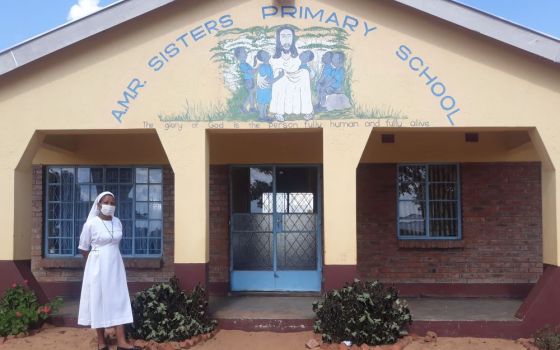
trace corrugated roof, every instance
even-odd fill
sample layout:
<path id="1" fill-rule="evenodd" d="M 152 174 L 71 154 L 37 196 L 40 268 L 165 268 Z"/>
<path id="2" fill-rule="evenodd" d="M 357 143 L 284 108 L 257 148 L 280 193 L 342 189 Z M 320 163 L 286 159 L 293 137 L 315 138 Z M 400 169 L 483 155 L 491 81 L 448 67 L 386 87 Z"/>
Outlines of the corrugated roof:
<path id="1" fill-rule="evenodd" d="M 89 16 L 65 24 L 28 40 L 4 51 L 0 52 L 0 75 L 4 74 L 68 46 L 171 3 L 178 0 L 122 0 Z M 560 40 L 527 28 L 465 5 L 448 0 L 392 0 L 394 1 L 473 31 L 560 64 Z"/>

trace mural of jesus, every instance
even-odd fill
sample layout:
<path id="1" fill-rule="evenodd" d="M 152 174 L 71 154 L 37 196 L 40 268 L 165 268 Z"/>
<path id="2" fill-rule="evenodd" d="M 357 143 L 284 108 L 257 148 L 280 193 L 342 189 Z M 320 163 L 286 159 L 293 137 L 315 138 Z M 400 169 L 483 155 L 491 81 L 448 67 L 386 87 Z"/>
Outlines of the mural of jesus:
<path id="1" fill-rule="evenodd" d="M 276 49 L 273 57 L 270 61 L 275 77 L 279 76 L 283 70 L 284 76 L 279 79 L 272 86 L 272 98 L 270 104 L 270 112 L 273 113 L 277 121 L 285 121 L 284 114 L 303 114 L 305 119 L 309 120 L 313 118 L 313 109 L 309 69 L 301 68 L 301 63 L 296 46 L 297 38 L 294 31 L 291 27 L 280 27 L 276 32 Z"/>

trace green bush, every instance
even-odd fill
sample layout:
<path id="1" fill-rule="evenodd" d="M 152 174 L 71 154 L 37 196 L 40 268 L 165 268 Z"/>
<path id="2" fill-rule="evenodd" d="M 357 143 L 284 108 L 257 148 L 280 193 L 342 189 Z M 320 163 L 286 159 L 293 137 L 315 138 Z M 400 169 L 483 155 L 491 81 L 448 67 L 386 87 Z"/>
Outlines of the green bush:
<path id="1" fill-rule="evenodd" d="M 367 282 L 356 280 L 352 284 L 346 284 L 342 289 L 329 291 L 322 301 L 313 303 L 313 310 L 316 314 L 316 319 L 314 325 L 314 331 L 322 334 L 323 341 L 329 343 L 349 340 L 358 345 L 365 344 L 371 345 L 390 344 L 396 342 L 405 328 L 412 323 L 411 315 L 406 303 L 398 298 L 398 292 L 394 287 L 387 288 L 377 281 Z"/>
<path id="2" fill-rule="evenodd" d="M 560 350 L 560 325 L 555 329 L 552 327 L 546 327 L 538 331 L 534 336 L 534 342 L 537 347 L 542 350 Z"/>
<path id="3" fill-rule="evenodd" d="M 179 288 L 178 279 L 174 277 L 168 283 L 158 283 L 147 289 L 136 294 L 132 302 L 132 306 L 134 322 L 128 331 L 132 337 L 137 339 L 152 340 L 159 342 L 184 340 L 197 335 L 214 331 L 217 322 L 209 319 L 207 310 L 208 306 L 205 290 L 197 285 L 190 294 L 186 294 Z"/>
<path id="4" fill-rule="evenodd" d="M 25 280 L 23 285 L 13 284 L 11 288 L 5 291 L 4 295 L 0 301 L 0 336 L 15 335 L 22 333 L 26 333 L 31 329 L 38 327 L 53 314 L 57 311 L 62 302 L 62 298 L 55 298 L 52 302 L 42 305 L 40 305 L 34 292 L 27 287 L 27 283 Z"/>

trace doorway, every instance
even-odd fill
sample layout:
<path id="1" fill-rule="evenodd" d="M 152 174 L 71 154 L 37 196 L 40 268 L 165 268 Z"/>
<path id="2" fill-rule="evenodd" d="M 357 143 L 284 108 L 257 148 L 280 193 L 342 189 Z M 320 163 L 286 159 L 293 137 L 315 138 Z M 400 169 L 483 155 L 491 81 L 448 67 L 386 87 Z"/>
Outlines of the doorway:
<path id="1" fill-rule="evenodd" d="M 320 170 L 319 166 L 232 166 L 230 176 L 231 184 L 230 257 L 231 291 L 321 291 L 321 225 Z"/>

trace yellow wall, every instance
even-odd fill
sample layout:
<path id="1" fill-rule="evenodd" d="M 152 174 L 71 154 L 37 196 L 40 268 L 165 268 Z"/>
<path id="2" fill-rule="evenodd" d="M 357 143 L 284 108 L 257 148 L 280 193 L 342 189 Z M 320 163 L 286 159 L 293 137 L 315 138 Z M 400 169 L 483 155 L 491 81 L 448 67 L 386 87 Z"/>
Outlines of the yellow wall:
<path id="1" fill-rule="evenodd" d="M 27 142 L 20 143 L 21 158 L 19 162 L 15 167 L 15 171 L 9 168 L 3 168 L 0 177 L 1 183 L 8 185 L 5 190 L 6 198 L 14 198 L 13 207 L 7 201 L 0 217 L 1 220 L 6 220 L 5 222 L 8 227 L 13 227 L 13 230 L 5 231 L 2 240 L 3 243 L 0 249 L 1 257 L 6 256 L 6 259 L 20 260 L 29 259 L 31 246 L 32 214 L 31 208 L 32 204 L 32 177 L 31 160 L 35 151 L 42 141 L 43 137 L 37 133 L 30 133 L 21 135 Z"/>
<path id="2" fill-rule="evenodd" d="M 551 154 L 557 154 L 558 148 L 556 134 L 556 130 L 543 129 L 540 133 L 533 129 L 529 134 L 534 145 L 542 161 L 541 174 L 542 183 L 541 187 L 542 195 L 543 235 L 543 255 L 545 263 L 559 266 L 560 256 L 560 230 L 558 218 L 560 216 L 559 209 L 558 200 L 560 200 L 558 177 Z"/>
<path id="3" fill-rule="evenodd" d="M 465 128 L 447 128 L 439 130 L 419 130 L 377 129 L 372 133 L 364 151 L 361 161 L 367 163 L 396 162 L 503 162 L 540 161 L 539 155 L 532 143 L 528 130 L 507 130 L 490 131 L 481 129 L 476 131 L 479 138 L 478 142 L 465 142 L 465 134 L 473 131 Z M 395 139 L 395 143 L 382 143 L 381 138 L 382 134 L 393 134 Z"/>
<path id="4" fill-rule="evenodd" d="M 324 219 L 324 234 L 325 264 L 332 265 L 355 265 L 357 261 L 357 251 L 356 236 L 357 232 L 356 221 L 356 170 L 364 147 L 372 130 L 364 128 L 348 129 L 324 129 L 323 185 Z M 352 140 L 351 144 L 347 140 Z"/>
<path id="5" fill-rule="evenodd" d="M 261 11 L 262 1 L 178 1 L 177 2 L 67 48 L 3 76 L 0 82 L 0 116 L 10 126 L 0 129 L 0 147 L 3 161 L 0 170 L 0 192 L 6 194 L 5 208 L 0 215 L 0 236 L 13 244 L 1 245 L 0 259 L 28 258 L 30 189 L 30 167 L 32 163 L 108 163 L 125 161 L 141 164 L 170 162 L 176 177 L 176 262 L 208 262 L 208 202 L 207 185 L 208 163 L 266 162 L 266 146 L 281 150 L 275 154 L 280 163 L 324 162 L 326 262 L 330 264 L 353 264 L 356 260 L 355 244 L 347 242 L 348 237 L 355 237 L 355 225 L 349 228 L 348 236 L 339 233 L 355 216 L 355 201 L 334 185 L 351 179 L 357 162 L 416 161 L 480 161 L 549 160 L 543 174 L 544 262 L 560 266 L 557 212 L 560 188 L 556 168 L 560 162 L 560 120 L 556 117 L 560 108 L 560 66 L 389 1 L 296 1 L 296 5 L 352 16 L 378 28 L 366 36 L 359 32 L 349 33 L 353 104 L 363 110 L 394 111 L 406 117 L 399 128 L 389 119 L 320 120 L 308 125 L 300 118 L 290 125 L 309 132 L 304 134 L 289 132 L 284 145 L 281 137 L 287 125 L 249 122 L 162 122 L 158 116 L 177 114 L 189 107 L 196 120 L 217 105 L 223 106 L 231 94 L 225 86 L 219 64 L 212 61 L 212 49 L 220 39 L 214 35 L 192 43 L 156 73 L 147 62 L 182 34 L 210 20 L 229 14 L 237 27 L 268 26 L 290 23 L 302 28 L 334 25 L 310 19 L 269 18 L 262 20 Z M 151 152 L 156 142 L 134 141 L 136 152 L 126 152 L 97 141 L 93 136 L 62 140 L 56 145 L 41 147 L 41 141 L 32 140 L 35 131 L 69 130 L 76 134 L 109 129 L 122 132 L 144 129 L 156 130 L 164 151 Z M 456 100 L 461 111 L 453 116 L 455 126 L 481 131 L 481 143 L 474 145 L 461 142 L 461 130 L 456 133 L 423 78 L 395 53 L 405 44 L 414 56 L 421 58 Z M 127 86 L 134 79 L 145 83 L 119 124 L 111 114 Z M 391 146 L 377 143 L 379 133 L 394 130 L 397 142 Z M 281 133 L 244 135 L 271 127 Z M 236 135 L 214 133 L 213 128 L 235 131 Z M 530 133 L 530 144 L 524 141 L 521 131 Z M 345 205 L 335 204 L 339 195 Z M 367 141 L 372 129 L 377 132 Z"/>
<path id="6" fill-rule="evenodd" d="M 161 139 L 173 168 L 175 181 L 174 192 L 175 200 L 174 209 L 175 237 L 174 246 L 175 250 L 174 263 L 207 263 L 209 258 L 208 233 L 209 192 L 208 185 L 209 158 L 207 137 L 204 129 L 189 129 L 183 134 L 162 134 Z"/>
<path id="7" fill-rule="evenodd" d="M 320 164 L 322 160 L 322 133 L 320 129 L 305 131 L 299 130 L 281 132 L 276 130 L 266 131 L 222 132 L 209 132 L 210 164 L 296 164 L 300 163 L 313 164 Z"/>
<path id="8" fill-rule="evenodd" d="M 100 135 L 97 131 L 93 134 L 60 134 L 48 133 L 37 152 L 32 160 L 33 164 L 90 164 L 94 165 L 117 164 L 152 164 L 157 165 L 170 164 L 157 135 L 153 130 L 143 129 L 135 133 L 104 133 Z"/>

